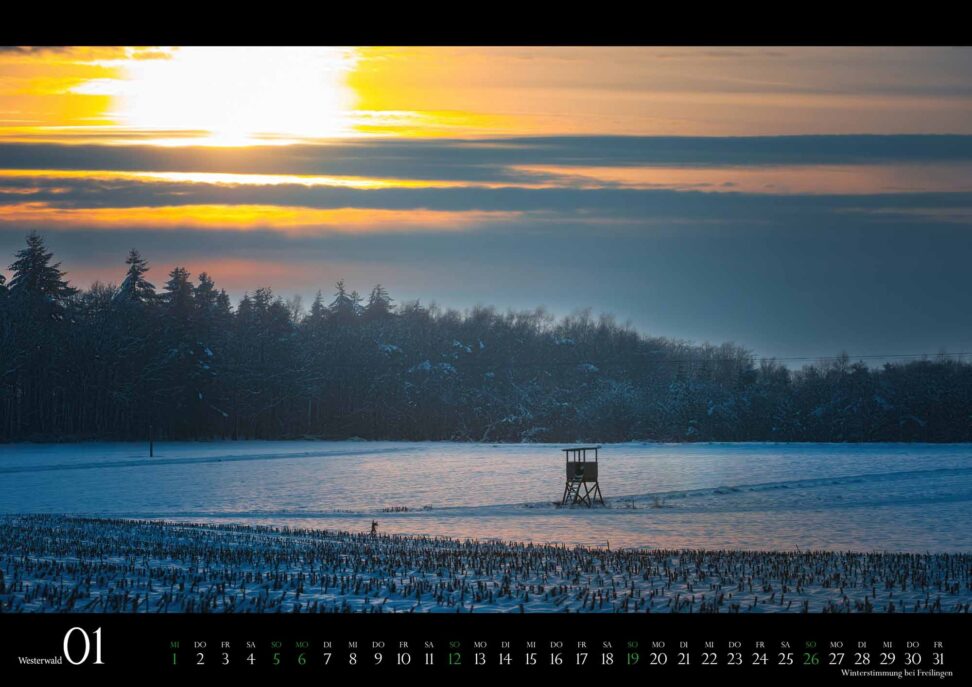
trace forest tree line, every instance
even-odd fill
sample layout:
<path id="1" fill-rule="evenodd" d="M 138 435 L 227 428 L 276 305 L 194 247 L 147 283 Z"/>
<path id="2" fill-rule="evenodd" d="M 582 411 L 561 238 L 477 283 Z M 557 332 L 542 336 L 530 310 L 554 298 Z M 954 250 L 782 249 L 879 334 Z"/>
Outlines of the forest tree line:
<path id="1" fill-rule="evenodd" d="M 795 370 L 732 344 L 704 345 L 645 335 L 606 316 L 594 318 L 585 312 L 557 320 L 543 311 L 501 313 L 487 306 L 462 313 L 414 302 L 396 303 L 379 284 L 365 299 L 338 282 L 334 296 L 319 296 L 305 309 L 298 299 L 283 300 L 266 287 L 254 290 L 235 305 L 205 272 L 194 276 L 177 266 L 158 289 L 149 281 L 149 263 L 134 249 L 119 270 L 120 285 L 97 283 L 83 291 L 72 286 L 39 235 L 31 234 L 0 281 L 0 441 L 143 440 L 151 430 L 156 439 L 347 438 L 414 440 L 605 442 L 636 440 L 681 441 L 972 441 L 972 364 L 944 356 L 872 367 L 843 355 Z"/>

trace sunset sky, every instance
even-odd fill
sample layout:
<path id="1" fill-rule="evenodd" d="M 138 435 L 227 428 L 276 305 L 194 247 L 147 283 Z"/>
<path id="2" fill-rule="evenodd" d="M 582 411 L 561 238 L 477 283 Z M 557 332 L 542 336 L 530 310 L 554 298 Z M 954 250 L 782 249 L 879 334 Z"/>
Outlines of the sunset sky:
<path id="1" fill-rule="evenodd" d="M 30 229 L 40 230 L 75 286 L 122 281 L 128 249 L 138 248 L 152 263 L 151 280 L 160 288 L 174 265 L 207 272 L 235 298 L 262 285 L 310 301 L 320 288 L 329 301 L 338 278 L 364 294 L 380 281 L 397 301 L 418 299 L 460 309 L 480 303 L 519 309 L 543 306 L 558 316 L 586 307 L 627 320 L 646 333 L 697 341 L 734 341 L 766 356 L 865 355 L 972 350 L 972 48 L 742 48 L 498 47 L 490 48 L 81 47 L 0 49 L 0 272 L 5 272 Z"/>

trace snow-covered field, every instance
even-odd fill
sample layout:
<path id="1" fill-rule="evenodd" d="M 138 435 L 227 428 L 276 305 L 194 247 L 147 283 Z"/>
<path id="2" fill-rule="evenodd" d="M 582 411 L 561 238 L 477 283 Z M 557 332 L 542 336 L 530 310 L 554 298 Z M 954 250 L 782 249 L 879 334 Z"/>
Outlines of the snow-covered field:
<path id="1" fill-rule="evenodd" d="M 60 516 L 0 516 L 0 611 L 9 612 L 390 612 L 737 612 L 969 612 L 972 595 L 972 555 L 812 552 L 781 552 L 606 549 L 366 535 L 326 531 L 227 525 L 168 524 L 157 521 L 92 520 Z"/>
<path id="2" fill-rule="evenodd" d="M 156 518 L 197 522 L 256 524 L 366 532 L 375 518 L 381 532 L 590 546 L 717 549 L 936 552 L 972 552 L 972 445 L 834 444 L 622 444 L 605 446 L 601 453 L 601 486 L 609 507 L 591 510 L 555 508 L 563 490 L 564 468 L 560 445 L 373 442 L 171 442 L 158 444 L 151 460 L 145 444 L 0 445 L 0 513 L 66 513 L 101 517 Z"/>

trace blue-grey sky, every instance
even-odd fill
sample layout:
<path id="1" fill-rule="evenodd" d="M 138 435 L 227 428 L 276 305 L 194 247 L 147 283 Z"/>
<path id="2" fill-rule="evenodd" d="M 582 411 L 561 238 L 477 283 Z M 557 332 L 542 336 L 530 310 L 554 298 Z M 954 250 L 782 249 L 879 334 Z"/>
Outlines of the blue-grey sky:
<path id="1" fill-rule="evenodd" d="M 877 48 L 653 49 L 575 48 L 263 50 L 224 54 L 215 49 L 81 49 L 0 51 L 0 257 L 1 272 L 32 228 L 41 231 L 74 285 L 121 280 L 127 251 L 136 247 L 151 261 L 156 285 L 175 264 L 209 273 L 235 296 L 268 284 L 282 296 L 330 294 L 338 278 L 363 293 L 380 281 L 398 301 L 418 299 L 460 309 L 480 304 L 519 309 L 543 306 L 558 315 L 585 308 L 629 321 L 645 333 L 702 342 L 734 341 L 764 356 L 870 355 L 972 350 L 972 279 L 972 49 Z"/>

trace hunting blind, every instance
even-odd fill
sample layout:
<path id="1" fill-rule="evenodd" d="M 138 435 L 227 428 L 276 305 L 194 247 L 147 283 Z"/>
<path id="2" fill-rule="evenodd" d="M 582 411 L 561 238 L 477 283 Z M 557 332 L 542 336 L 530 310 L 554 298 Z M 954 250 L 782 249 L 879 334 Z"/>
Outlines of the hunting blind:
<path id="1" fill-rule="evenodd" d="M 598 447 L 587 447 L 563 449 L 566 461 L 566 481 L 563 499 L 561 505 L 583 503 L 590 507 L 596 502 L 604 505 L 598 481 Z M 593 460 L 588 460 L 588 452 L 593 452 Z"/>

